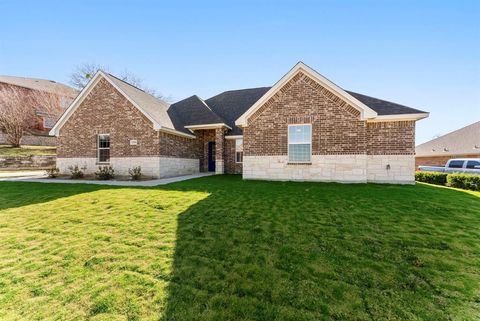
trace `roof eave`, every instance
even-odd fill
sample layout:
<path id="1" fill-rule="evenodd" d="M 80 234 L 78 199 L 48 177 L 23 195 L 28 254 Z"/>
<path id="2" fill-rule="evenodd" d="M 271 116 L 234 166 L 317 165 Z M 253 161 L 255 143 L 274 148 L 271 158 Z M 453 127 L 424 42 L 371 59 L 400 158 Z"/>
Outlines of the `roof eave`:
<path id="1" fill-rule="evenodd" d="M 398 121 L 416 121 L 429 117 L 429 112 L 425 112 L 423 113 L 402 114 L 384 115 L 380 115 L 374 118 L 368 119 L 367 122 L 377 122 Z"/>

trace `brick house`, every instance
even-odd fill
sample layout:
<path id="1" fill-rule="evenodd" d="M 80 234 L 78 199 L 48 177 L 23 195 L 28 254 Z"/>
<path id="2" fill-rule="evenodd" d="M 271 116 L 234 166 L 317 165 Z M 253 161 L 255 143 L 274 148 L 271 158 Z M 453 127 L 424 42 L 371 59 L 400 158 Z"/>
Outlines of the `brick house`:
<path id="1" fill-rule="evenodd" d="M 22 144 L 27 145 L 55 145 L 55 138 L 48 136 L 49 132 L 53 127 L 55 123 L 64 110 L 68 107 L 79 93 L 71 87 L 51 80 L 12 76 L 0 76 L 0 92 L 14 90 L 23 96 L 36 95 L 40 93 L 51 96 L 52 102 L 56 102 L 56 108 L 48 110 L 42 106 L 37 106 L 32 113 L 31 125 L 27 134 L 22 137 Z M 0 132 L 0 144 L 8 143 L 3 133 Z"/>
<path id="2" fill-rule="evenodd" d="M 410 183 L 414 181 L 415 121 L 429 116 L 426 112 L 352 92 L 345 91 L 301 62 L 296 65 L 272 87 L 267 87 L 228 91 L 205 100 L 195 95 L 170 105 L 164 103 L 135 87 L 101 71 L 97 73 L 52 129 L 51 134 L 58 136 L 58 168 L 65 173 L 71 165 L 85 166 L 87 172 L 94 172 L 99 165 L 109 164 L 120 174 L 126 174 L 129 168 L 141 165 L 143 174 L 155 177 L 165 177 L 205 171 L 242 174 L 245 179 L 358 182 L 381 182 Z"/>
<path id="3" fill-rule="evenodd" d="M 415 159 L 416 167 L 425 165 L 428 166 L 444 166 L 449 159 L 456 158 L 480 158 L 480 121 L 474 123 L 419 145 L 416 148 L 416 155 Z"/>

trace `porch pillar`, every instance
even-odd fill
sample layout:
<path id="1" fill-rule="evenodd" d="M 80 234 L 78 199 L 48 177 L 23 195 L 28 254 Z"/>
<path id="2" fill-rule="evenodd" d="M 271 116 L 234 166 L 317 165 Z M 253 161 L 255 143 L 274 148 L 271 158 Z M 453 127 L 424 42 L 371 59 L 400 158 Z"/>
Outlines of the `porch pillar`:
<path id="1" fill-rule="evenodd" d="M 215 173 L 218 174 L 223 174 L 224 172 L 224 137 L 225 131 L 224 133 L 224 128 L 216 128 L 215 131 Z"/>

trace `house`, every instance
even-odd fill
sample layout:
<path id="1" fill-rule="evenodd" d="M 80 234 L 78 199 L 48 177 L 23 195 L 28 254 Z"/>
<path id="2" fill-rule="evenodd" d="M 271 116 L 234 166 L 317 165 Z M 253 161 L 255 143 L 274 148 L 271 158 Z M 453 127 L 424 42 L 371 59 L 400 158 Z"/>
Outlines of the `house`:
<path id="1" fill-rule="evenodd" d="M 50 133 L 58 137 L 57 164 L 61 172 L 68 173 L 68 167 L 74 165 L 85 166 L 87 174 L 94 172 L 99 165 L 110 164 L 118 174 L 126 174 L 129 168 L 140 166 L 144 174 L 156 177 L 165 177 L 205 171 L 242 174 L 244 179 L 319 181 L 413 183 L 414 179 L 415 121 L 429 116 L 426 112 L 342 89 L 300 61 L 272 87 L 267 87 L 227 91 L 205 100 L 195 95 L 170 105 L 158 100 L 139 89 L 107 73 L 99 71 L 60 118 Z"/>
<path id="2" fill-rule="evenodd" d="M 51 98 L 47 100 L 55 103 L 55 106 L 37 106 L 32 113 L 31 126 L 28 134 L 23 136 L 22 140 L 22 144 L 27 145 L 55 145 L 55 138 L 47 136 L 49 132 L 62 112 L 66 109 L 78 94 L 78 92 L 72 88 L 63 84 L 50 80 L 11 76 L 0 76 L 0 92 L 15 91 L 19 94 L 25 96 L 42 94 Z M 7 143 L 4 136 L 0 131 L 0 144 Z"/>
<path id="3" fill-rule="evenodd" d="M 477 122 L 424 143 L 417 146 L 415 160 L 416 167 L 425 165 L 428 166 L 444 166 L 449 159 L 456 158 L 480 158 L 480 121 Z"/>

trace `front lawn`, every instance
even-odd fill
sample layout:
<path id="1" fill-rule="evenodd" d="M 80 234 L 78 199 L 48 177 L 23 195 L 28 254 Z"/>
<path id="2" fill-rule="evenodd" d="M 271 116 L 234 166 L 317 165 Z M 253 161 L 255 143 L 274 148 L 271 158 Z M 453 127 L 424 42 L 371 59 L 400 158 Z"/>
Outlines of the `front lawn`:
<path id="1" fill-rule="evenodd" d="M 0 182 L 0 320 L 234 320 L 478 320 L 480 309 L 480 194 L 420 184 L 415 186 L 326 184 L 244 181 L 234 176 L 213 176 L 152 188 L 111 187 L 91 185 Z"/>
<path id="2" fill-rule="evenodd" d="M 56 148 L 48 146 L 29 146 L 13 147 L 6 145 L 0 145 L 0 156 L 23 156 L 46 155 L 56 155 Z"/>

